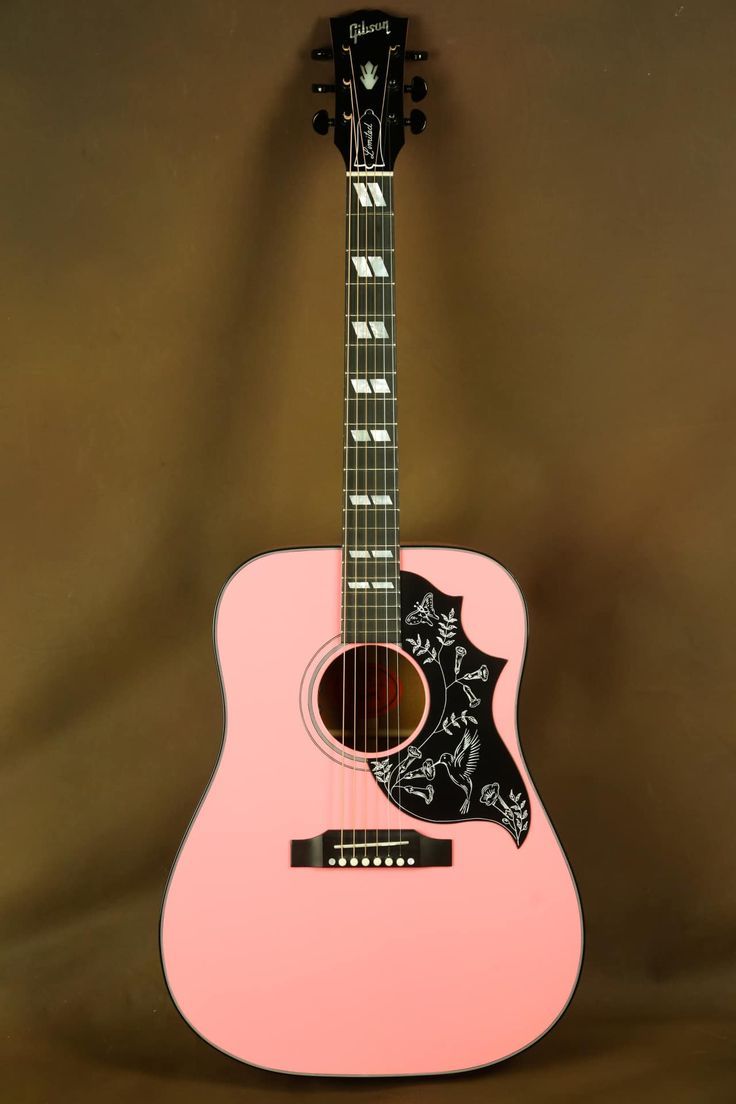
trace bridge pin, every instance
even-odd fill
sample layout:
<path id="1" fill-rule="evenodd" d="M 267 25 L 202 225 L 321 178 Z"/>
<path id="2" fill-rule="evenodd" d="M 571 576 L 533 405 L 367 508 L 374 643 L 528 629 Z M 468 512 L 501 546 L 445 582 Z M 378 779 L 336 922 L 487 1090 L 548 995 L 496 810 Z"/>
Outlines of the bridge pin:
<path id="1" fill-rule="evenodd" d="M 403 866 L 405 861 L 402 857 L 398 857 L 396 861 L 397 866 Z"/>
<path id="2" fill-rule="evenodd" d="M 385 859 L 385 865 L 388 866 L 392 866 L 393 864 L 393 860 L 390 856 Z"/>
<path id="3" fill-rule="evenodd" d="M 346 866 L 347 864 L 347 860 L 343 857 L 342 857 L 338 860 L 338 864 L 342 867 Z"/>
<path id="4" fill-rule="evenodd" d="M 376 866 L 380 866 L 382 861 L 380 857 L 376 856 L 373 860 L 373 864 Z"/>
<path id="5" fill-rule="evenodd" d="M 328 860 L 328 865 L 332 866 L 336 865 L 336 861 L 334 857 Z"/>
<path id="6" fill-rule="evenodd" d="M 358 865 L 358 860 L 355 856 L 350 859 L 350 865 L 354 867 Z"/>
<path id="7" fill-rule="evenodd" d="M 370 859 L 366 857 L 364 857 L 361 861 L 362 865 L 365 866 L 369 866 L 370 864 Z"/>
<path id="8" fill-rule="evenodd" d="M 413 865 L 416 863 L 415 862 L 414 858 L 410 857 L 407 860 L 408 865 Z"/>

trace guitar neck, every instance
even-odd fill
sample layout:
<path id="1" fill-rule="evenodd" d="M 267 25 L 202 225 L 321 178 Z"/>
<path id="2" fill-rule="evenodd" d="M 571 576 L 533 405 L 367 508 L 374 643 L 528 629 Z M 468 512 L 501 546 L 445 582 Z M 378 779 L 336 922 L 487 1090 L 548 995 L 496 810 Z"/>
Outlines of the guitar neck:
<path id="1" fill-rule="evenodd" d="M 400 641 L 399 508 L 397 407 L 396 390 L 395 257 L 394 240 L 393 173 L 364 171 L 346 173 L 345 411 L 343 513 L 342 642 Z"/>

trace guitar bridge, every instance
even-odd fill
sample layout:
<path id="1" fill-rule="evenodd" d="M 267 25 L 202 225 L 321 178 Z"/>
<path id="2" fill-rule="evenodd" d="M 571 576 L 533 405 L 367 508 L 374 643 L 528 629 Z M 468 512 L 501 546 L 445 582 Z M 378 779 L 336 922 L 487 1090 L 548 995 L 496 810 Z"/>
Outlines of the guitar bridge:
<path id="1" fill-rule="evenodd" d="M 291 841 L 291 867 L 364 869 L 381 867 L 402 868 L 452 866 L 452 840 L 427 837 L 411 829 L 351 829 L 332 829 L 311 838 Z"/>

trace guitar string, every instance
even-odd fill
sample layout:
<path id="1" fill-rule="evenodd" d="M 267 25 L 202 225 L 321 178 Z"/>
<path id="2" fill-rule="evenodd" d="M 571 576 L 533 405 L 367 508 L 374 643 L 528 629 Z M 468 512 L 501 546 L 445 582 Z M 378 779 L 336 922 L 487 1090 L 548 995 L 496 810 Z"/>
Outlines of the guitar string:
<path id="1" fill-rule="evenodd" d="M 359 621 L 360 603 L 364 592 L 362 587 L 354 587 L 353 592 L 353 629 L 352 633 L 353 667 L 353 739 L 351 783 L 352 803 L 352 839 L 353 845 L 351 858 L 355 858 L 356 823 L 355 790 L 355 776 L 358 771 L 358 711 Z M 353 319 L 349 318 L 349 324 L 355 331 L 355 380 L 361 380 L 360 330 L 361 314 L 360 289 L 360 275 L 357 270 L 353 278 L 351 249 L 350 258 L 350 283 L 355 279 L 355 322 L 359 324 L 353 327 Z M 367 488 L 358 488 L 358 477 L 361 470 L 360 459 L 360 436 L 361 412 L 365 421 L 365 402 L 360 401 L 361 391 L 355 390 L 354 440 L 355 448 L 355 491 L 364 496 Z M 358 90 L 355 85 L 352 48 L 349 48 L 351 75 L 351 138 L 359 125 L 358 104 Z M 361 196 L 360 189 L 361 179 L 359 165 L 358 188 L 351 188 L 351 203 L 353 189 L 359 194 L 355 210 L 355 256 L 361 257 Z M 356 523 L 351 534 L 355 542 L 355 551 L 359 551 L 359 534 L 363 527 Z M 359 504 L 354 511 L 354 520 L 358 522 L 365 507 Z M 358 572 L 354 572 L 354 582 L 367 582 L 367 577 L 358 578 Z M 358 133 L 358 141 L 362 143 L 362 137 Z M 364 511 L 363 517 L 367 520 L 367 515 Z M 362 684 L 365 690 L 365 676 Z M 353 163 L 351 154 L 350 167 Z M 363 469 L 368 468 L 364 462 Z"/>
<path id="2" fill-rule="evenodd" d="M 397 739 L 400 735 L 399 692 L 399 653 L 389 646 L 396 634 L 395 621 L 398 598 L 398 564 L 396 542 L 397 501 L 395 491 L 389 495 L 388 454 L 393 451 L 393 465 L 395 474 L 397 433 L 395 414 L 387 420 L 387 402 L 390 416 L 395 407 L 395 318 L 390 316 L 390 333 L 386 325 L 385 277 L 381 275 L 381 319 L 384 326 L 384 336 L 381 349 L 382 379 L 386 381 L 381 400 L 383 438 L 382 491 L 385 497 L 383 516 L 382 550 L 387 550 L 389 521 L 392 520 L 392 560 L 382 559 L 385 572 L 383 581 L 387 581 L 389 574 L 395 579 L 393 601 L 388 604 L 389 590 L 382 591 L 383 599 L 384 638 L 383 646 L 385 670 L 384 705 L 385 752 L 389 754 L 390 770 L 390 751 L 393 746 L 393 728 L 394 712 L 391 694 L 391 673 L 392 651 L 395 664 L 395 678 Z M 384 183 L 387 192 L 381 213 L 381 256 L 386 254 L 386 246 L 392 237 L 392 176 L 385 176 Z M 392 827 L 397 814 L 389 798 L 386 808 L 388 856 L 391 857 Z M 389 46 L 386 57 L 386 67 L 381 107 L 381 119 L 385 118 L 391 50 Z M 384 272 L 388 272 L 388 280 L 393 281 L 393 252 L 390 258 L 390 271 L 383 265 Z M 386 152 L 390 160 L 391 129 L 387 128 Z M 390 381 L 386 379 L 387 345 L 389 350 Z M 375 282 L 378 278 L 374 275 L 374 303 L 376 303 Z M 389 419 L 392 423 L 392 434 L 387 428 Z M 389 617 L 389 609 L 393 610 L 393 618 Z M 376 252 L 374 235 L 374 257 Z"/>
<path id="3" fill-rule="evenodd" d="M 346 654 L 348 630 L 348 599 L 349 517 L 348 509 L 349 493 L 348 489 L 350 460 L 349 432 L 350 412 L 350 323 L 351 287 L 350 271 L 352 247 L 352 181 L 348 174 L 346 181 L 347 232 L 346 269 L 345 378 L 344 475 L 342 574 L 342 703 L 341 742 L 341 774 L 340 857 L 344 856 L 345 805 L 346 707 Z M 349 156 L 352 163 L 352 146 L 353 136 L 351 123 L 349 143 Z"/>
<path id="4" fill-rule="evenodd" d="M 375 731 L 374 738 L 376 747 L 378 751 L 381 716 L 381 707 L 378 683 L 378 662 L 381 646 L 379 642 L 372 645 L 373 668 L 373 708 L 375 716 Z M 373 316 L 376 314 L 376 301 L 377 279 L 375 270 L 368 259 L 369 253 L 368 242 L 366 239 L 366 265 L 365 269 L 367 282 L 372 276 L 370 292 L 370 298 Z M 374 517 L 373 546 L 369 550 L 372 554 L 378 543 L 378 511 L 374 510 Z M 372 246 L 371 255 L 375 257 L 376 253 L 376 221 L 375 207 L 372 219 Z M 374 349 L 373 362 L 370 378 L 375 380 L 376 374 L 376 357 Z M 375 392 L 372 392 L 371 407 L 374 412 L 377 406 Z M 371 564 L 371 574 L 375 580 L 376 574 L 374 565 L 375 560 Z M 364 786 L 367 790 L 369 780 L 366 773 L 364 777 Z M 368 285 L 366 281 L 366 310 L 368 306 Z M 375 415 L 371 418 L 374 424 L 379 420 Z M 366 821 L 366 841 L 367 839 L 367 819 Z M 365 766 L 369 766 L 368 758 Z M 375 828 L 377 835 L 377 819 Z M 371 277 L 367 276 L 370 271 Z M 384 515 L 386 509 L 384 504 Z"/>
<path id="5" fill-rule="evenodd" d="M 363 664 L 363 682 L 362 743 L 366 738 L 368 703 L 367 683 L 368 667 L 368 643 L 361 640 Z M 363 508 L 362 524 L 360 530 L 361 538 L 359 542 L 361 550 L 369 543 L 369 513 L 371 506 L 366 504 Z M 357 254 L 362 257 L 368 239 L 368 204 L 362 209 L 362 241 L 360 233 Z M 364 289 L 363 302 L 358 298 L 358 319 L 362 322 L 361 333 L 365 335 L 368 324 L 367 299 L 367 289 Z M 358 342 L 363 341 L 363 348 L 359 352 L 359 362 L 362 358 L 363 373 L 368 377 L 369 348 L 367 339 L 358 335 Z M 368 398 L 364 391 L 361 406 L 364 423 L 362 437 L 369 436 L 368 425 L 369 421 Z M 368 441 L 363 440 L 361 476 L 368 482 Z M 363 131 L 357 115 L 358 137 L 361 149 L 361 158 L 364 168 L 366 163 Z M 360 562 L 363 568 L 363 582 L 370 582 L 368 566 L 362 558 Z M 365 615 L 366 604 L 370 605 L 365 588 L 361 590 L 363 608 L 360 615 Z M 367 192 L 367 171 L 363 173 L 363 187 Z M 365 636 L 362 623 L 356 636 Z M 354 83 L 356 105 L 358 98 L 358 86 Z M 357 806 L 354 811 L 354 824 L 358 821 Z M 371 494 L 366 485 L 364 492 L 370 500 Z M 360 287 L 360 275 L 358 271 L 356 281 Z M 358 735 L 356 730 L 356 765 Z"/>
<path id="6" fill-rule="evenodd" d="M 389 432 L 386 421 L 395 422 L 395 418 L 387 418 L 387 402 L 390 415 L 395 406 L 395 371 L 390 373 L 390 384 L 386 377 L 387 342 L 384 336 L 381 351 L 381 378 L 385 381 L 384 388 L 391 388 L 390 393 L 385 389 L 381 392 L 382 435 L 383 439 L 382 490 L 384 501 L 381 550 L 388 550 L 388 534 L 391 512 L 396 510 L 396 498 L 389 495 L 388 456 L 393 451 L 395 465 L 396 427 L 392 426 L 393 438 Z M 388 336 L 389 349 L 393 351 L 395 344 L 395 326 L 393 316 L 390 320 L 391 331 L 386 326 L 385 272 L 389 280 L 393 280 L 393 261 L 390 257 L 390 271 L 385 264 L 387 235 L 390 241 L 392 210 L 390 187 L 391 177 L 384 177 L 384 185 L 390 186 L 381 211 L 380 236 L 380 251 L 383 270 L 379 277 L 373 269 L 373 303 L 377 305 L 377 285 L 380 280 L 381 292 L 381 321 Z M 390 631 L 389 609 L 395 609 L 398 592 L 394 583 L 393 601 L 389 604 L 389 589 L 380 590 L 383 602 L 384 636 L 381 646 L 384 658 L 385 682 L 382 715 L 384 719 L 385 746 L 381 750 L 388 753 L 392 746 L 392 731 L 393 713 L 390 692 L 391 658 L 390 638 L 396 634 Z M 382 121 L 385 117 L 391 55 L 392 49 L 389 45 L 387 52 L 380 115 Z M 392 559 L 381 557 L 380 562 L 385 570 L 381 581 L 387 582 L 390 576 L 396 576 L 396 564 L 393 558 L 394 550 L 392 546 Z M 391 855 L 393 808 L 389 800 L 386 809 L 388 857 Z M 378 674 L 376 669 L 376 696 L 377 730 L 379 713 Z M 376 239 L 376 219 L 374 214 L 373 257 L 377 256 Z M 390 158 L 390 128 L 387 128 L 386 152 Z M 398 653 L 396 653 L 396 687 L 398 692 Z M 378 669 L 378 648 L 376 654 L 376 666 Z M 378 532 L 376 532 L 376 545 L 378 545 Z"/>
<path id="7" fill-rule="evenodd" d="M 358 703 L 358 648 L 356 628 L 356 614 L 359 590 L 348 588 L 346 599 L 349 619 L 347 644 L 352 654 L 352 747 L 350 755 L 351 776 L 349 822 L 352 832 L 353 857 L 355 844 L 355 780 L 357 765 Z M 354 186 L 350 181 L 350 249 L 348 258 L 349 304 L 347 324 L 349 333 L 348 362 L 348 378 L 355 364 L 356 378 L 359 378 L 360 356 L 358 333 L 353 326 L 353 314 L 359 318 L 359 288 L 352 271 L 353 241 L 353 220 L 355 216 L 355 249 L 359 249 L 360 231 L 360 203 L 353 198 Z M 357 434 L 348 445 L 348 454 L 353 453 L 350 475 L 355 481 L 354 490 L 356 494 L 362 493 L 357 485 L 357 477 L 360 470 L 359 442 Z M 349 400 L 353 407 L 348 419 L 349 424 L 348 435 L 360 425 L 360 392 L 356 390 Z M 352 507 L 347 542 L 352 548 L 353 540 L 358 540 L 360 511 L 359 507 Z M 351 165 L 354 133 L 355 103 L 351 123 Z M 340 856 L 346 860 L 346 848 Z"/>
<path id="8" fill-rule="evenodd" d="M 366 482 L 370 456 L 374 468 L 375 444 L 372 429 L 368 427 L 375 424 L 373 390 L 363 392 L 364 397 L 363 408 L 365 425 L 363 459 L 363 466 Z M 365 754 L 369 745 L 369 663 L 371 654 L 376 655 L 379 645 L 363 640 L 363 748 Z M 364 213 L 363 247 L 361 251 L 365 264 L 369 264 L 369 225 L 375 235 L 375 207 L 366 203 Z M 363 294 L 364 327 L 362 332 L 368 335 L 372 332 L 370 314 L 374 298 L 371 294 L 369 277 L 364 277 Z M 375 338 L 364 337 L 365 348 L 363 361 L 366 380 L 370 380 L 375 371 Z M 371 553 L 371 536 L 375 537 L 375 527 L 378 512 L 373 501 L 373 506 L 366 508 L 364 532 L 366 551 Z M 366 155 L 364 134 L 361 126 L 360 139 L 362 145 L 365 193 L 372 199 L 372 194 L 369 188 L 369 168 Z M 373 580 L 372 554 L 369 559 L 362 559 L 365 566 L 365 580 L 372 588 Z M 364 801 L 364 816 L 366 816 L 365 803 L 367 792 L 365 773 L 367 758 L 363 759 L 362 785 Z M 364 590 L 363 595 L 368 608 L 373 608 L 375 590 Z M 367 841 L 367 818 L 365 824 L 364 840 Z M 371 521 L 373 521 L 374 532 L 371 534 Z"/>
<path id="9" fill-rule="evenodd" d="M 383 719 L 384 739 L 387 747 L 390 743 L 391 715 L 389 705 L 389 665 L 387 661 L 387 640 L 381 644 L 384 658 L 385 682 L 383 703 L 381 702 L 378 684 L 378 649 L 376 653 L 376 699 L 377 727 L 376 746 L 383 752 L 385 747 L 380 747 L 379 735 L 380 731 L 380 720 Z M 385 435 L 387 431 L 386 422 L 386 392 L 383 390 L 381 401 L 382 427 L 384 440 L 383 447 L 383 474 L 382 492 L 385 496 L 388 492 L 386 475 L 387 453 Z M 385 551 L 387 540 L 389 504 L 384 503 L 380 548 Z M 384 257 L 385 231 L 385 207 L 381 216 L 380 255 Z M 386 620 L 385 637 L 389 637 L 387 620 L 388 602 L 388 591 L 384 589 L 382 593 L 383 603 L 383 615 Z M 385 327 L 385 284 L 381 275 L 381 319 Z M 382 120 L 384 116 L 385 95 L 388 75 L 389 59 L 387 54 L 386 67 L 386 76 L 381 114 Z M 381 378 L 386 379 L 385 343 L 382 349 L 382 365 Z M 378 253 L 374 223 L 374 237 L 372 254 L 375 259 Z M 374 304 L 377 300 L 377 277 L 374 268 Z M 387 851 L 390 856 L 391 850 L 390 818 L 389 818 L 388 846 Z M 388 572 L 388 560 L 382 559 L 378 562 L 383 564 Z M 376 532 L 376 547 L 380 544 Z"/>
<path id="10" fill-rule="evenodd" d="M 363 705 L 361 745 L 366 745 L 368 737 L 367 729 L 368 721 L 368 662 L 369 646 L 367 641 L 362 641 L 361 646 L 363 661 Z M 368 396 L 364 391 L 362 405 L 364 425 L 364 431 L 362 472 L 367 482 L 370 431 L 368 427 L 370 421 Z M 369 527 L 371 506 L 364 506 L 364 521 L 361 532 L 363 538 L 360 543 L 362 551 L 370 543 Z M 362 258 L 368 242 L 369 208 L 365 205 L 363 215 L 363 240 L 357 254 Z M 363 321 L 362 334 L 369 332 L 368 308 L 368 288 L 364 282 L 362 307 Z M 370 352 L 368 339 L 363 336 L 363 367 L 367 379 L 369 375 L 369 364 Z M 363 566 L 364 577 L 363 581 L 370 583 L 370 570 L 367 561 L 361 558 L 360 562 Z M 367 191 L 367 164 L 363 148 L 363 160 L 365 171 L 363 183 Z M 368 591 L 362 589 L 363 602 L 370 605 L 372 600 L 367 599 Z M 364 147 L 363 130 L 360 126 L 359 134 L 361 146 Z M 358 812 L 356 804 L 354 824 L 359 820 Z M 356 278 L 360 286 L 360 273 Z M 365 488 L 369 498 L 372 496 Z M 365 636 L 361 627 L 361 636 Z M 354 827 L 354 841 L 356 836 Z"/>
<path id="11" fill-rule="evenodd" d="M 370 192 L 373 205 L 371 208 L 372 252 L 369 248 L 368 233 L 365 239 L 365 265 L 364 270 L 366 274 L 365 293 L 366 317 L 369 313 L 376 317 L 376 276 L 369 258 L 371 254 L 375 256 L 377 213 L 375 192 Z M 373 659 L 374 675 L 373 688 L 374 692 L 375 730 L 376 743 L 378 743 L 378 733 L 380 722 L 380 699 L 377 682 L 378 658 L 381 647 L 380 633 L 379 639 L 371 645 Z M 372 557 L 371 568 L 372 581 L 376 578 L 372 554 L 378 543 L 379 510 L 373 509 L 373 526 L 369 551 Z M 376 339 L 375 334 L 371 342 L 372 362 L 367 374 L 370 381 L 376 378 L 377 361 L 375 344 Z M 375 480 L 375 490 L 377 494 L 384 494 L 376 470 L 377 444 L 374 439 L 373 452 L 373 476 Z M 374 426 L 378 426 L 378 413 L 376 395 L 371 382 L 371 420 Z M 380 592 L 374 592 L 375 596 L 371 598 L 369 606 L 372 610 L 379 604 Z M 364 157 L 367 179 L 368 173 L 368 158 Z M 374 832 L 378 833 L 378 823 L 376 819 Z M 383 509 L 384 513 L 386 508 L 384 503 Z"/>
<path id="12" fill-rule="evenodd" d="M 356 777 L 358 750 L 358 674 L 360 637 L 359 624 L 359 614 L 363 591 L 362 587 L 354 590 L 353 661 L 354 676 L 353 680 L 354 696 L 352 779 L 352 812 L 351 817 L 353 845 L 353 857 L 355 854 L 356 824 Z M 356 270 L 355 278 L 356 286 L 356 302 L 355 317 L 358 325 L 354 327 L 355 331 L 356 348 L 355 353 L 356 377 L 360 378 L 361 361 L 360 334 L 361 310 L 359 282 L 359 275 Z M 357 91 L 354 72 L 351 86 L 353 102 L 354 126 L 358 128 L 356 134 L 358 143 L 362 144 L 359 122 Z M 366 505 L 358 506 L 356 513 L 355 542 L 356 550 L 361 546 L 360 536 L 363 528 L 362 520 L 366 515 Z M 361 420 L 365 420 L 365 396 L 361 402 L 360 392 L 356 392 L 355 429 L 360 429 Z M 361 451 L 360 432 L 355 435 L 355 483 L 357 488 L 361 468 Z M 361 204 L 360 199 L 356 208 L 356 255 L 360 257 L 361 247 Z M 352 48 L 350 52 L 351 71 L 353 67 Z M 365 494 L 367 489 L 361 488 L 359 493 Z M 361 583 L 366 580 L 361 576 Z"/>
<path id="13" fill-rule="evenodd" d="M 388 638 L 396 634 L 389 632 L 389 608 L 395 609 L 398 593 L 395 589 L 394 598 L 390 608 L 388 602 L 388 591 L 384 592 L 384 614 L 386 625 L 385 663 L 386 675 L 385 700 L 386 734 L 386 749 L 392 748 L 392 712 L 390 698 L 391 651 Z M 392 217 L 391 177 L 384 177 L 384 185 L 387 190 L 381 221 L 381 256 L 386 254 L 387 230 L 390 241 Z M 389 483 L 387 465 L 387 451 L 385 437 L 388 433 L 386 413 L 386 391 L 383 391 L 382 412 L 384 435 L 383 462 L 383 493 L 389 498 Z M 392 825 L 395 816 L 392 804 L 389 799 L 386 811 L 387 827 L 388 855 L 391 855 Z M 385 110 L 391 52 L 392 48 L 389 46 L 386 59 L 386 70 L 381 109 L 381 119 L 385 118 Z M 390 386 L 389 415 L 395 408 L 395 370 L 392 370 L 386 384 Z M 395 320 L 391 315 L 389 340 L 391 352 L 392 368 L 395 368 Z M 385 508 L 383 522 L 384 549 L 388 546 L 389 504 Z M 395 546 L 396 497 L 394 493 L 391 497 L 394 525 L 392 529 L 392 553 L 396 555 Z M 384 323 L 386 318 L 385 281 L 381 288 L 381 312 Z M 386 347 L 385 342 L 382 351 L 382 378 L 386 381 Z M 396 463 L 396 424 L 391 427 L 394 463 Z M 394 254 L 390 255 L 390 271 L 384 263 L 384 270 L 389 271 L 389 279 L 393 280 Z M 388 127 L 386 151 L 390 160 L 390 145 L 391 131 Z M 396 653 L 396 688 L 398 705 L 398 653 Z M 396 578 L 398 565 L 394 564 L 391 574 Z M 396 422 L 396 417 L 390 417 L 389 421 Z M 387 571 L 389 561 L 384 559 Z"/>
<path id="14" fill-rule="evenodd" d="M 392 369 L 393 445 L 392 497 L 394 508 L 393 546 L 396 559 L 395 571 L 396 587 L 400 588 L 401 570 L 400 526 L 400 514 L 398 484 L 398 439 L 397 344 L 395 302 L 396 263 L 395 242 L 395 219 L 392 175 L 386 179 L 389 196 L 389 220 L 388 233 L 390 246 L 391 278 L 390 291 L 390 315 L 392 322 L 392 340 L 391 357 Z M 401 613 L 400 590 L 398 589 L 395 611 L 395 643 L 397 647 L 395 655 L 396 731 L 397 741 L 400 747 L 402 741 L 401 714 L 400 652 L 401 644 Z M 401 831 L 401 790 L 399 786 L 396 791 L 399 810 L 394 814 L 397 822 L 397 840 Z M 402 761 L 402 753 L 399 749 L 397 760 L 396 775 L 397 782 L 401 779 Z"/>
<path id="15" fill-rule="evenodd" d="M 351 104 L 353 116 L 351 131 L 357 127 L 358 153 L 362 158 L 356 156 L 358 201 L 356 212 L 356 255 L 358 262 L 356 269 L 356 361 L 357 378 L 361 379 L 360 333 L 365 333 L 368 327 L 367 306 L 367 288 L 364 294 L 363 312 L 360 301 L 360 263 L 368 235 L 368 205 L 361 202 L 368 193 L 367 172 L 364 168 L 362 179 L 360 160 L 366 163 L 362 129 L 359 125 L 357 90 L 352 48 L 348 48 L 351 76 Z M 356 778 L 358 755 L 358 722 L 357 711 L 358 641 L 363 625 L 360 615 L 367 608 L 366 585 L 370 588 L 369 571 L 362 556 L 358 560 L 362 566 L 361 587 L 354 590 L 354 635 L 356 639 L 353 646 L 354 696 L 352 781 L 352 821 L 353 843 L 352 857 L 356 858 L 355 849 L 357 834 Z M 364 551 L 360 537 L 365 533 L 365 543 L 368 544 L 368 527 L 371 496 L 367 486 L 358 491 L 369 500 L 356 510 L 356 520 L 360 519 L 362 510 L 362 523 L 355 526 L 356 551 Z M 368 438 L 368 399 L 366 391 L 356 391 L 355 429 L 360 426 L 360 410 L 363 415 L 363 436 Z M 355 435 L 355 457 L 356 491 L 359 471 L 367 484 L 368 474 L 368 443 L 364 442 L 362 471 L 360 464 L 360 431 Z M 367 739 L 367 655 L 368 651 L 367 642 L 363 642 L 364 669 L 363 674 L 363 734 Z M 364 337 L 364 354 L 361 365 L 368 380 L 368 343 Z M 361 206 L 364 212 L 363 241 L 361 242 L 360 224 Z M 362 393 L 363 403 L 358 402 Z"/>

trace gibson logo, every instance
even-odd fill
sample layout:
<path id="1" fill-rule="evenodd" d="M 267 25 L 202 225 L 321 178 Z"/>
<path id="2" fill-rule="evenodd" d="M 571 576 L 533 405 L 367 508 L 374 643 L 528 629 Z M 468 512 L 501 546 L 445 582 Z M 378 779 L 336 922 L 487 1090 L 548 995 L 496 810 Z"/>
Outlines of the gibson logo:
<path id="1" fill-rule="evenodd" d="M 349 31 L 350 37 L 355 45 L 361 36 L 377 31 L 385 30 L 386 34 L 390 34 L 389 25 L 389 20 L 387 19 L 381 22 L 367 24 L 362 20 L 361 23 L 351 23 Z"/>

